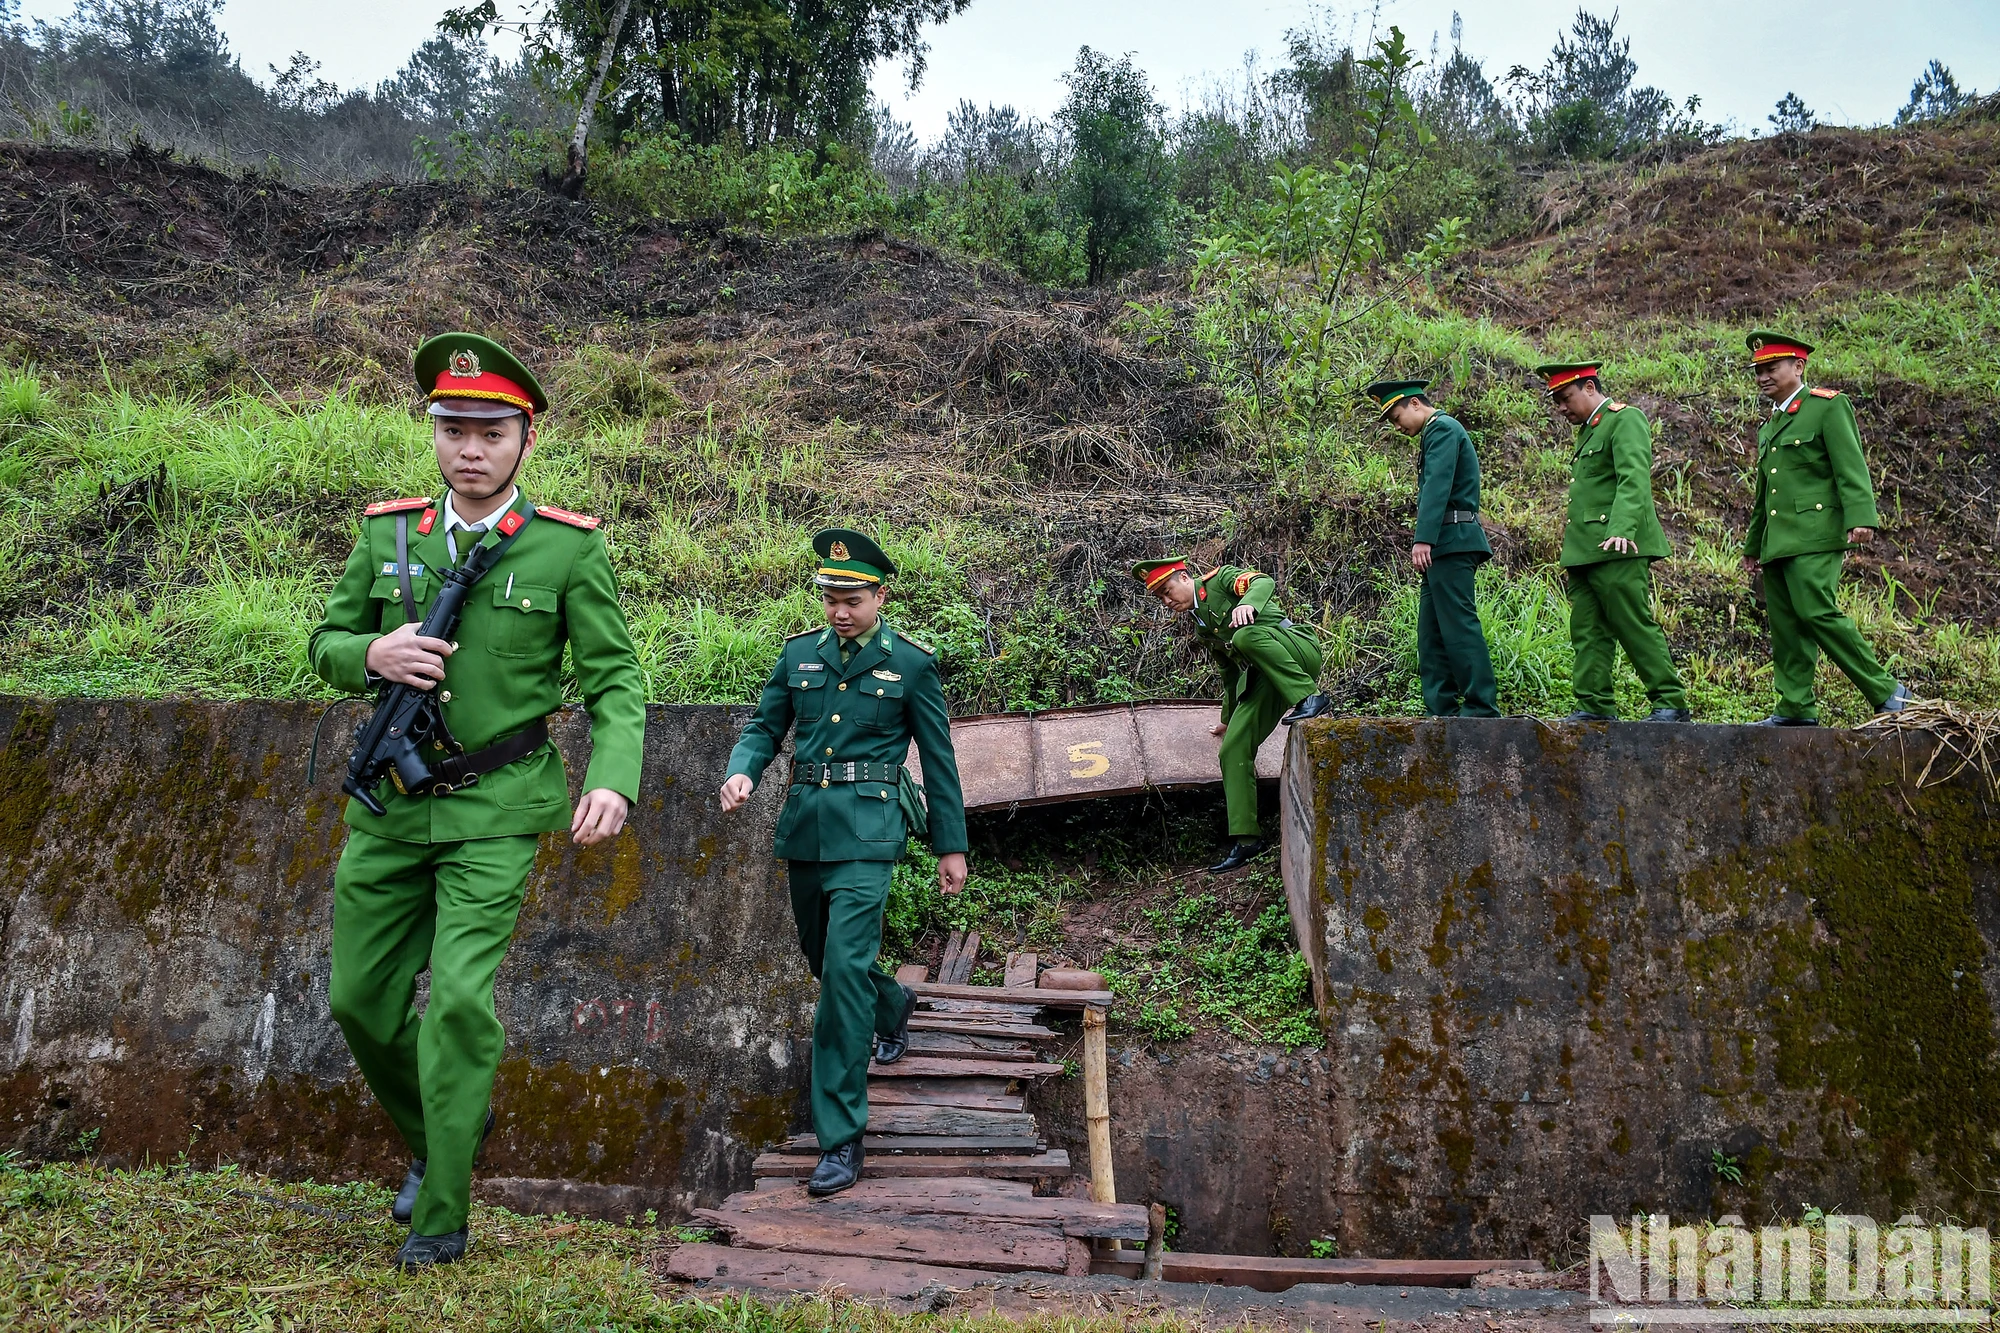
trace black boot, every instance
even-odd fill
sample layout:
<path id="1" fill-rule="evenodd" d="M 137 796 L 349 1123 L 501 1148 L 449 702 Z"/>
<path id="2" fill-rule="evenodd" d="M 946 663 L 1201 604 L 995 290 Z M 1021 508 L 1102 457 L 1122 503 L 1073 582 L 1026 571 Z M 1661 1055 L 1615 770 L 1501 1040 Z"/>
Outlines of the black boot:
<path id="1" fill-rule="evenodd" d="M 1321 715 L 1331 710 L 1333 706 L 1330 697 L 1322 693 L 1313 693 L 1302 700 L 1280 719 L 1282 725 L 1289 726 Z"/>
<path id="2" fill-rule="evenodd" d="M 1236 840 L 1222 858 L 1208 869 L 1209 873 L 1226 873 L 1240 868 L 1268 849 L 1269 842 L 1260 836 Z"/>
<path id="3" fill-rule="evenodd" d="M 1692 721 L 1691 710 L 1684 708 L 1671 708 L 1664 707 L 1654 709 L 1643 721 L 1658 723 L 1688 723 Z"/>
<path id="4" fill-rule="evenodd" d="M 855 1184 L 860 1177 L 864 1154 L 862 1143 L 857 1139 L 849 1143 L 823 1153 L 807 1185 L 807 1193 L 814 1197 L 824 1197 L 844 1190 Z"/>
<path id="5" fill-rule="evenodd" d="M 416 1199 L 427 1168 L 426 1159 L 416 1158 L 412 1162 L 392 1205 L 392 1217 L 396 1222 L 406 1224 L 411 1220 Z M 483 1148 L 484 1143 L 495 1127 L 496 1119 L 494 1111 L 489 1107 L 480 1138 L 479 1148 Z M 479 1150 L 475 1149 L 475 1159 Z"/>
<path id="6" fill-rule="evenodd" d="M 909 986 L 902 986 L 903 1004 L 900 1018 L 894 1033 L 888 1037 L 878 1037 L 875 1046 L 875 1063 L 885 1065 L 897 1062 L 907 1053 L 909 1042 L 909 1022 L 917 1007 L 917 995 Z"/>
<path id="7" fill-rule="evenodd" d="M 1775 715 L 1748 725 L 1762 727 L 1811 727 L 1820 725 L 1817 719 L 1798 718 L 1784 715 Z"/>
<path id="8" fill-rule="evenodd" d="M 1598 713 L 1586 710 L 1579 710 L 1566 716 L 1563 720 L 1567 722 L 1584 722 L 1603 721 L 1607 722 L 1618 720 L 1615 716 Z"/>
<path id="9" fill-rule="evenodd" d="M 463 1258 L 469 1247 L 469 1225 L 455 1232 L 440 1236 L 421 1236 L 414 1233 L 410 1234 L 398 1251 L 394 1261 L 396 1267 L 407 1271 L 426 1267 L 453 1263 Z"/>

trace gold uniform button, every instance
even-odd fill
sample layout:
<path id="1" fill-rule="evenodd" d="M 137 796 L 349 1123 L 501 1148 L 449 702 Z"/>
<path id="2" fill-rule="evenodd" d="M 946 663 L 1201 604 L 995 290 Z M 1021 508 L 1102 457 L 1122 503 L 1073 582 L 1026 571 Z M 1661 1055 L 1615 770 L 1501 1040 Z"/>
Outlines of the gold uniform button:
<path id="1" fill-rule="evenodd" d="M 401 600 L 401 590 L 399 586 L 391 588 L 391 598 L 397 600 Z"/>
<path id="2" fill-rule="evenodd" d="M 447 703 L 451 702 L 452 696 L 450 690 L 443 690 L 440 695 L 441 701 Z"/>
<path id="3" fill-rule="evenodd" d="M 1770 470 L 1770 475 L 1775 476 L 1778 470 L 1775 467 Z"/>
<path id="4" fill-rule="evenodd" d="M 1815 511 L 1823 510 L 1823 504 L 1819 503 L 1815 503 Z"/>
<path id="5" fill-rule="evenodd" d="M 831 720 L 836 723 L 840 722 L 841 718 L 839 714 L 833 714 Z"/>
<path id="6" fill-rule="evenodd" d="M 529 598 L 524 597 L 521 602 L 522 607 L 525 609 L 531 607 L 531 602 Z"/>
<path id="7" fill-rule="evenodd" d="M 838 689 L 841 691 L 847 691 L 848 685 L 844 682 L 839 684 Z"/>
<path id="8" fill-rule="evenodd" d="M 1774 508 L 1769 511 L 1769 516 L 1774 517 L 1778 514 L 1775 508 Z"/>
<path id="9" fill-rule="evenodd" d="M 878 696 L 884 695 L 884 690 L 878 687 L 876 692 Z"/>
<path id="10" fill-rule="evenodd" d="M 830 746 L 824 750 L 825 755 L 830 756 L 835 752 Z"/>

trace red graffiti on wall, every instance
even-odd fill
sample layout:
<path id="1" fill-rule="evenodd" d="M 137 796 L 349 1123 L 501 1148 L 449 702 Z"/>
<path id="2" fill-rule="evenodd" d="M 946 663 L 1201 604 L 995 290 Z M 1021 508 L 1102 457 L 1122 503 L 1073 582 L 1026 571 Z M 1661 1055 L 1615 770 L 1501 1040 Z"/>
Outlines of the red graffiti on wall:
<path id="1" fill-rule="evenodd" d="M 640 1002 L 632 998 L 615 998 L 607 1001 L 599 996 L 577 1001 L 573 1007 L 570 1020 L 573 1033 L 580 1035 L 610 1034 L 615 1027 L 617 1037 L 624 1038 L 630 1035 L 631 1017 L 640 1007 Z M 664 1034 L 663 1009 L 658 1000 L 647 1000 L 644 1005 L 643 1042 L 649 1045 L 656 1044 Z"/>

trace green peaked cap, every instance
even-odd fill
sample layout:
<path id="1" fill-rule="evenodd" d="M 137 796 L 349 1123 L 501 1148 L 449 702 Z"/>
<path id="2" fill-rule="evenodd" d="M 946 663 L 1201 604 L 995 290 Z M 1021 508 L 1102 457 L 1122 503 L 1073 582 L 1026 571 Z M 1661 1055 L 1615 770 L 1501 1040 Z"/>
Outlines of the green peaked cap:
<path id="1" fill-rule="evenodd" d="M 1597 376 L 1601 368 L 1601 361 L 1569 361 L 1565 362 L 1545 362 L 1534 367 L 1533 373 L 1547 382 L 1548 392 L 1552 397 L 1556 390 L 1573 381 L 1583 378 Z"/>
<path id="2" fill-rule="evenodd" d="M 823 588 L 847 589 L 879 587 L 898 570 L 876 542 L 865 534 L 850 529 L 828 528 L 815 534 L 812 545 L 820 560 L 814 581 Z"/>
<path id="3" fill-rule="evenodd" d="M 1192 573 L 1185 555 L 1166 555 L 1134 562 L 1130 572 L 1150 590 L 1175 572 L 1185 570 Z"/>
<path id="4" fill-rule="evenodd" d="M 1798 356 L 1802 358 L 1813 352 L 1814 345 L 1792 334 L 1770 329 L 1757 329 L 1746 335 L 1746 344 L 1750 352 L 1753 365 L 1766 361 L 1788 356 Z"/>
<path id="5" fill-rule="evenodd" d="M 456 331 L 437 335 L 424 341 L 415 352 L 413 370 L 419 390 L 434 404 L 443 399 L 492 403 L 499 416 L 530 408 L 536 416 L 549 410 L 549 400 L 535 376 L 520 361 L 497 342 L 477 334 Z"/>
<path id="6" fill-rule="evenodd" d="M 1369 385 L 1364 391 L 1365 396 L 1374 402 L 1379 409 L 1378 419 L 1386 418 L 1388 411 L 1397 403 L 1406 398 L 1426 393 L 1430 380 L 1384 380 Z"/>

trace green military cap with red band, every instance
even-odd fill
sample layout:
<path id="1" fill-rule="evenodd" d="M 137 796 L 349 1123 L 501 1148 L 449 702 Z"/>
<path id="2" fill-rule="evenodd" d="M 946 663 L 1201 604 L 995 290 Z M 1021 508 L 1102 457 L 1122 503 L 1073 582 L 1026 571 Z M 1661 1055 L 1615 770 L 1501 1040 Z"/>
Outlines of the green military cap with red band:
<path id="1" fill-rule="evenodd" d="M 1545 380 L 1547 393 L 1552 396 L 1563 387 L 1578 380 L 1597 377 L 1601 368 L 1601 361 L 1581 361 L 1577 362 L 1552 362 L 1540 364 L 1534 368 L 1534 374 Z"/>
<path id="2" fill-rule="evenodd" d="M 1814 351 L 1813 345 L 1795 336 L 1775 330 L 1762 329 L 1753 331 L 1746 336 L 1746 344 L 1750 350 L 1752 366 L 1792 356 L 1803 361 Z"/>
<path id="3" fill-rule="evenodd" d="M 1132 575 L 1144 584 L 1149 592 L 1156 589 L 1175 573 L 1188 571 L 1189 567 L 1186 556 L 1173 555 L 1135 562 L 1131 568 Z"/>
<path id="4" fill-rule="evenodd" d="M 525 414 L 531 417 L 548 411 L 549 400 L 535 377 L 516 357 L 490 338 L 464 332 L 449 332 L 427 339 L 415 352 L 413 369 L 417 385 L 429 402 L 429 414 L 483 419 Z"/>

